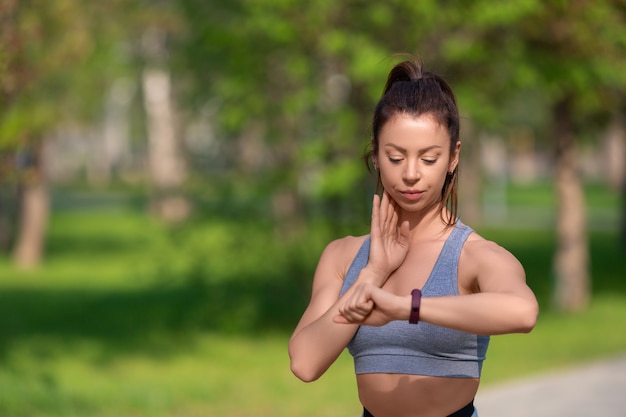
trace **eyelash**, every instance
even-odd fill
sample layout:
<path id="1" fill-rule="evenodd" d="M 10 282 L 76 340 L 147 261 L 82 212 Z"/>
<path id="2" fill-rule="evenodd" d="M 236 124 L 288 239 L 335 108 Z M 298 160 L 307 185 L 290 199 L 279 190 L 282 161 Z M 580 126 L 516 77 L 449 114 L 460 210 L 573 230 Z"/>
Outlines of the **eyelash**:
<path id="1" fill-rule="evenodd" d="M 433 165 L 438 161 L 435 159 L 422 159 L 423 162 L 427 165 Z M 397 164 L 401 162 L 402 162 L 403 158 L 398 159 L 390 158 L 389 157 L 389 161 L 393 164 Z"/>

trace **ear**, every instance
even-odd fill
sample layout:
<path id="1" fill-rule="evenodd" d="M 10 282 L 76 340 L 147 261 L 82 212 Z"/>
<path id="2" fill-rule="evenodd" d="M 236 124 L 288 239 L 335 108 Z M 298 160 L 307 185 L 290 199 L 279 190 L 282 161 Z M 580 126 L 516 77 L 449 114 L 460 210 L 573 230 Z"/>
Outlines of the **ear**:
<path id="1" fill-rule="evenodd" d="M 449 164 L 448 171 L 450 173 L 454 172 L 458 165 L 460 156 L 461 142 L 457 141 L 455 146 L 452 152 L 451 151 L 451 156 Z"/>
<path id="2" fill-rule="evenodd" d="M 378 170 L 378 164 L 377 151 L 376 147 L 374 143 L 374 139 L 372 136 L 370 145 L 372 150 L 371 153 L 372 162 L 375 170 Z"/>

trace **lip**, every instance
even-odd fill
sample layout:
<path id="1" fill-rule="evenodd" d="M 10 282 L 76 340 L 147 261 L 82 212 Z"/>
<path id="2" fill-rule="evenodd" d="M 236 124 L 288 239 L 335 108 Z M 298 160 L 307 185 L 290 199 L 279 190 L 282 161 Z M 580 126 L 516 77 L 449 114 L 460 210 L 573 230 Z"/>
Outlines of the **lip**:
<path id="1" fill-rule="evenodd" d="M 408 200 L 414 201 L 419 199 L 423 194 L 424 193 L 423 191 L 413 190 L 404 190 L 406 191 L 401 191 L 402 196 Z"/>

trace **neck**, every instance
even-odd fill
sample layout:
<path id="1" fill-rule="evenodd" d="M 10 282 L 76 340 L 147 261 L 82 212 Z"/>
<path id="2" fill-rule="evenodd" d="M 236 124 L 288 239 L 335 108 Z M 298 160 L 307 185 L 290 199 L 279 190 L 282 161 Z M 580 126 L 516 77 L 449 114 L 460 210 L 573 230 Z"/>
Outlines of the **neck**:
<path id="1" fill-rule="evenodd" d="M 407 221 L 409 222 L 410 240 L 414 241 L 436 239 L 441 238 L 450 227 L 442 220 L 447 217 L 448 211 L 445 207 L 439 205 L 433 209 L 423 212 L 414 213 L 410 212 L 402 212 L 400 218 L 400 222 Z"/>

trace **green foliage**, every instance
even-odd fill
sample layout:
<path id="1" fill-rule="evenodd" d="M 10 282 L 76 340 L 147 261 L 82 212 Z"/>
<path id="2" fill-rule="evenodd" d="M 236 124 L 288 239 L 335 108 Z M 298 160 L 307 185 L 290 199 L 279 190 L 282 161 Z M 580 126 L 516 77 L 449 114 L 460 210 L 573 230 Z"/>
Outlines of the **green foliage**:
<path id="1" fill-rule="evenodd" d="M 395 1 L 363 7 L 358 1 L 297 4 L 291 1 L 272 2 L 268 1 L 203 2 L 184 0 L 180 3 L 183 19 L 189 23 L 188 36 L 180 40 L 179 60 L 189 76 L 189 96 L 198 107 L 210 102 L 220 110 L 213 121 L 219 142 L 240 142 L 237 146 L 246 148 L 245 133 L 247 127 L 261 121 L 267 156 L 260 172 L 281 182 L 273 188 L 289 187 L 294 190 L 314 178 L 316 191 L 305 190 L 304 195 L 314 195 L 329 202 L 340 194 L 367 193 L 361 177 L 346 168 L 336 175 L 339 168 L 353 165 L 351 158 L 367 144 L 372 109 L 381 92 L 385 76 L 399 52 L 415 53 L 423 58 L 427 66 L 445 74 L 458 93 L 462 114 L 477 132 L 491 130 L 506 134 L 518 126 L 528 126 L 542 137 L 550 122 L 550 107 L 566 94 L 576 98 L 576 117 L 590 130 L 599 129 L 600 120 L 615 109 L 626 84 L 619 62 L 624 59 L 624 12 L 615 1 L 582 2 L 570 7 L 567 3 L 520 0 L 496 4 L 484 1 L 469 4 Z M 328 105 L 329 81 L 334 76 L 345 77 L 348 96 L 332 105 Z M 325 149 L 311 157 L 311 147 Z M 348 202 L 341 200 L 333 204 L 349 206 Z M 252 39 L 256 48 L 249 48 Z"/>
<path id="2" fill-rule="evenodd" d="M 463 115 L 477 131 L 494 130 L 506 133 L 512 126 L 529 125 L 539 133 L 549 123 L 548 106 L 565 93 L 576 96 L 577 117 L 593 130 L 598 128 L 596 116 L 613 111 L 624 92 L 624 13 L 618 2 L 606 0 L 572 4 L 556 1 L 515 0 L 496 4 L 486 1 L 466 3 L 396 0 L 367 6 L 356 0 L 343 2 L 321 1 L 304 4 L 292 0 L 174 1 L 117 0 L 100 4 L 69 1 L 21 3 L 3 17 L 9 32 L 31 41 L 2 45 L 3 107 L 0 111 L 0 147 L 23 142 L 32 132 L 47 133 L 68 119 L 98 118 L 104 92 L 120 74 L 137 80 L 146 57 L 143 37 L 149 30 L 159 30 L 167 37 L 167 52 L 159 64 L 168 67 L 173 77 L 181 125 L 209 113 L 210 136 L 220 147 L 221 175 L 233 180 L 242 170 L 244 148 L 261 155 L 249 181 L 247 193 L 267 192 L 267 178 L 271 178 L 271 189 L 289 189 L 297 195 L 313 164 L 316 178 L 325 185 L 304 193 L 350 209 L 350 202 L 335 199 L 337 194 L 369 194 L 362 178 L 352 169 L 341 170 L 339 181 L 335 181 L 336 167 L 352 165 L 351 158 L 368 143 L 371 111 L 381 92 L 385 76 L 396 58 L 393 54 L 406 52 L 420 55 L 428 66 L 446 75 L 457 91 Z M 312 142 L 325 149 L 316 161 L 306 158 Z M 246 134 L 253 129 L 261 145 L 254 145 Z"/>
<path id="3" fill-rule="evenodd" d="M 117 47 L 115 43 L 116 25 L 104 22 L 103 16 L 119 7 L 120 2 L 109 2 L 106 6 L 90 5 L 71 0 L 51 1 L 13 2 L 0 10 L 4 36 L 0 40 L 3 61 L 0 76 L 0 148 L 18 148 L 24 146 L 30 141 L 37 141 L 63 123 L 87 119 L 93 120 L 100 116 L 102 96 L 112 77 L 119 73 L 119 63 L 125 58 L 120 54 L 111 53 Z"/>
<path id="4" fill-rule="evenodd" d="M 19 142 L 26 143 L 30 134 L 38 134 L 46 129 L 54 118 L 54 112 L 50 108 L 43 105 L 35 105 L 25 102 L 14 102 L 14 104 L 6 111 L 1 114 L 0 127 L 0 150 L 11 149 L 16 147 Z M 25 132 L 25 126 L 29 129 Z"/>

